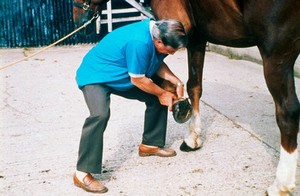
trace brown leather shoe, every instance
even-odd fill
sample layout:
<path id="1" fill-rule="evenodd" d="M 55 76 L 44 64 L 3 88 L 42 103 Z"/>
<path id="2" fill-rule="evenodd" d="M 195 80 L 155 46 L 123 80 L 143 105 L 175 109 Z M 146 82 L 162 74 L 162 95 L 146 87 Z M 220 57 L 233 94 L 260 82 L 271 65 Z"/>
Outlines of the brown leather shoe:
<path id="1" fill-rule="evenodd" d="M 75 173 L 73 176 L 73 180 L 75 185 L 89 192 L 98 193 L 104 193 L 108 191 L 107 187 L 106 187 L 99 181 L 95 179 L 92 175 L 88 173 L 83 179 L 83 184 L 77 177 Z"/>
<path id="2" fill-rule="evenodd" d="M 162 148 L 155 146 L 149 146 L 142 144 L 140 144 L 139 147 L 139 156 L 143 157 L 150 156 L 154 156 L 167 157 L 171 157 L 176 156 L 176 151 L 172 150 L 174 149 L 166 148 Z"/>

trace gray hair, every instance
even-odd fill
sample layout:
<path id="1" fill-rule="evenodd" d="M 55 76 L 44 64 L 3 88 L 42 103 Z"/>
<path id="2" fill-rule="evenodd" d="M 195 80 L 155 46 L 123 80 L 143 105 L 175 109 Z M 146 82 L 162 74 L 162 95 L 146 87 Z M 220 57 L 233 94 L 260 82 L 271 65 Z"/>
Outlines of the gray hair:
<path id="1" fill-rule="evenodd" d="M 169 19 L 165 20 L 160 20 L 155 22 L 155 24 L 152 29 L 152 36 L 156 39 L 161 39 L 165 46 L 170 46 L 175 49 L 180 49 L 178 48 L 186 47 L 188 42 L 188 38 L 185 32 L 183 24 L 180 21 L 172 19 Z"/>

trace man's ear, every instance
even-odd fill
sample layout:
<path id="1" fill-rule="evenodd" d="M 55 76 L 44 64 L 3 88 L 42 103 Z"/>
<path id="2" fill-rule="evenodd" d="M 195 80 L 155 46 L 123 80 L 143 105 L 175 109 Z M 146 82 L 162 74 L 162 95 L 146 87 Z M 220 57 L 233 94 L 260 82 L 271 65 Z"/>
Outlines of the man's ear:
<path id="1" fill-rule="evenodd" d="M 159 45 L 163 44 L 162 40 L 160 39 L 154 39 L 154 43 L 156 46 Z"/>

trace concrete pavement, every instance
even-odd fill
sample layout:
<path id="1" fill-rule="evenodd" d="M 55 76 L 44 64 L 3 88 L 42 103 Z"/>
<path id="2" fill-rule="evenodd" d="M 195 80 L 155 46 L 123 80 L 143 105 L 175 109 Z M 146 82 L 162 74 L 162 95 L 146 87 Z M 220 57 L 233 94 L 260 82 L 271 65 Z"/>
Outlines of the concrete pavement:
<path id="1" fill-rule="evenodd" d="M 262 64 L 262 58 L 257 47 L 238 48 L 228 47 L 220 45 L 217 45 L 209 43 L 209 47 L 208 47 L 211 51 L 225 55 L 233 58 L 237 58 L 246 59 L 249 61 L 250 61 Z M 300 77 L 300 56 L 297 57 L 294 67 L 295 74 L 299 79 Z"/>
<path id="2" fill-rule="evenodd" d="M 184 136 L 187 132 L 188 125 L 175 123 L 170 113 L 168 127 L 167 146 L 177 149 L 178 155 L 172 158 L 148 157 L 139 157 L 136 152 L 140 142 L 143 126 L 144 105 L 135 101 L 129 101 L 113 95 L 111 106 L 112 115 L 105 136 L 103 175 L 96 176 L 102 180 L 109 189 L 108 195 L 214 195 L 218 196 L 231 195 L 263 195 L 268 186 L 273 182 L 278 161 L 279 133 L 275 120 L 273 102 L 264 82 L 262 66 L 246 61 L 230 60 L 226 57 L 208 52 L 205 60 L 204 79 L 204 90 L 201 105 L 204 130 L 202 136 L 205 141 L 203 149 L 195 152 L 185 153 L 178 150 Z M 77 88 L 75 81 L 75 72 L 83 56 L 92 45 L 80 45 L 69 47 L 54 47 L 35 57 L 10 68 L 0 71 L 1 112 L 0 121 L 0 195 L 91 195 L 73 185 L 72 176 L 74 172 L 81 129 L 84 120 L 88 113 L 81 93 Z M 186 54 L 184 50 L 166 59 L 172 70 L 186 82 L 187 77 Z M 0 49 L 0 64 L 4 65 L 37 50 L 9 49 Z M 296 195 L 300 195 L 300 170 L 298 166 Z M 300 80 L 296 78 L 296 86 L 299 98 L 300 92 Z"/>

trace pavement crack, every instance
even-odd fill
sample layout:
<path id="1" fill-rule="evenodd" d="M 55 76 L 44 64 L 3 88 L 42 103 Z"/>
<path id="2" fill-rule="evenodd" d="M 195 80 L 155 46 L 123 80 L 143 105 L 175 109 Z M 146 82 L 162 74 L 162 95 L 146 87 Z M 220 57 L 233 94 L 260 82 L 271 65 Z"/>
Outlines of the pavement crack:
<path id="1" fill-rule="evenodd" d="M 34 120 L 35 121 L 39 123 L 43 123 L 39 120 L 29 112 L 28 113 L 20 110 L 17 108 L 13 106 L 9 103 L 9 99 L 13 96 L 9 93 L 9 89 L 14 87 L 9 87 L 8 83 L 9 82 L 5 81 L 5 90 L 3 92 L 3 98 L 4 96 L 3 103 L 4 103 L 0 110 L 2 111 L 7 110 L 11 110 L 17 116 L 21 116 L 23 115 L 32 117 Z M 9 78 L 9 76 L 6 76 L 6 78 Z"/>
<path id="2" fill-rule="evenodd" d="M 264 144 L 273 150 L 278 154 L 280 154 L 280 151 L 279 151 L 274 147 L 266 141 L 264 140 L 258 135 L 252 131 L 249 130 L 245 128 L 244 127 L 233 120 L 226 115 L 222 113 L 222 112 L 218 110 L 208 103 L 202 100 L 201 101 L 202 103 L 213 110 L 219 114 L 223 116 L 228 120 L 234 124 L 237 128 L 241 128 L 244 131 L 248 133 L 256 139 Z M 300 167 L 300 164 L 297 164 L 298 167 Z"/>
<path id="3" fill-rule="evenodd" d="M 236 122 L 220 111 L 218 110 L 208 103 L 202 100 L 201 101 L 201 102 L 219 114 L 223 116 L 232 123 L 235 127 L 240 128 L 244 131 L 245 131 L 258 140 L 267 146 L 275 151 L 275 152 L 280 153 L 278 150 L 266 141 L 264 140 L 259 136 L 255 133 L 245 128 L 241 125 Z"/>

